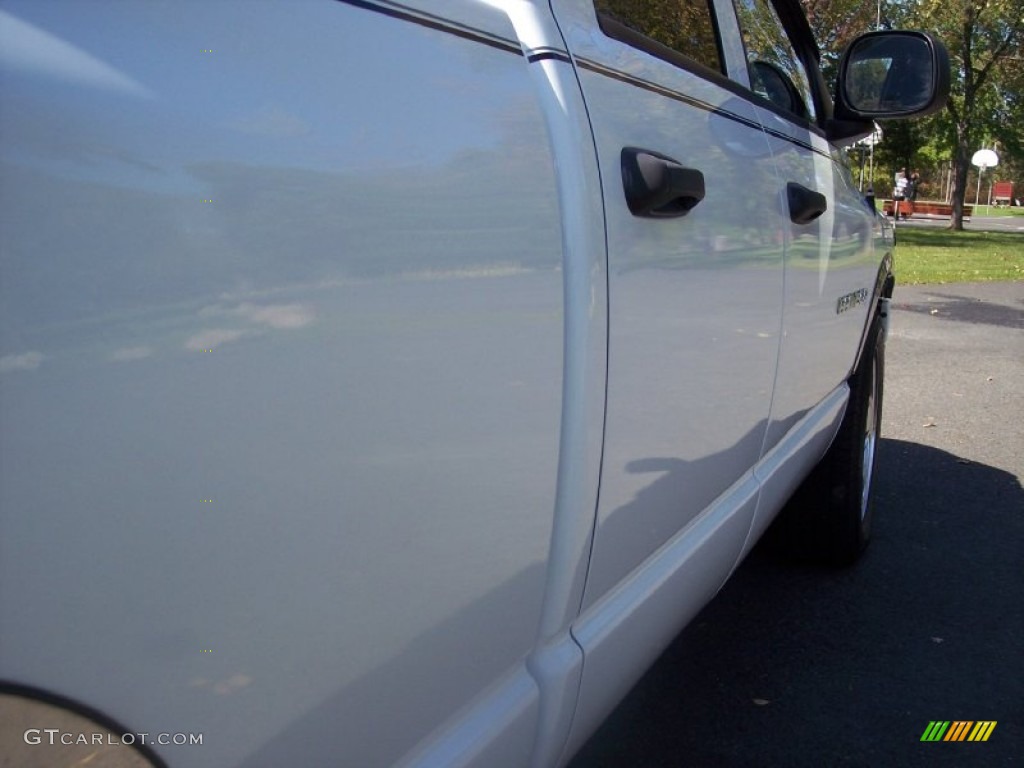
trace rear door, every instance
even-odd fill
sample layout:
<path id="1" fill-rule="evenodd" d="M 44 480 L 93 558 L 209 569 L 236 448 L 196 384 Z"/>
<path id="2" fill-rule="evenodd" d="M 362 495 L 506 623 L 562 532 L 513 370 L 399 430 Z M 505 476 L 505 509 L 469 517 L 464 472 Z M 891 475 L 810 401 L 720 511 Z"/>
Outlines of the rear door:
<path id="1" fill-rule="evenodd" d="M 507 15 L 480 3 L 315 2 L 297 3 L 4 3 L 0 18 L 3 106 L 0 117 L 0 552 L 0 679 L 80 702 L 134 732 L 203 733 L 203 745 L 155 747 L 169 765 L 389 765 L 476 704 L 491 733 L 508 736 L 485 765 L 526 764 L 538 713 L 536 685 L 524 666 L 541 622 L 559 458 L 563 360 L 563 248 L 554 158 L 530 68 Z"/>
<path id="2" fill-rule="evenodd" d="M 576 65 L 593 130 L 603 185 L 609 257 L 609 361 L 606 440 L 595 535 L 582 615 L 573 631 L 587 655 L 576 727 L 584 731 L 608 702 L 623 693 L 650 656 L 639 650 L 670 639 L 688 612 L 713 594 L 732 566 L 749 529 L 757 488 L 750 471 L 761 455 L 768 419 L 779 340 L 783 285 L 783 238 L 779 215 L 779 187 L 770 151 L 754 108 L 727 76 L 730 60 L 743 67 L 736 41 L 719 41 L 711 7 L 703 0 L 663 3 L 557 0 L 551 3 Z M 668 557 L 686 557 L 682 550 L 712 554 L 693 568 L 682 603 L 651 625 L 625 614 L 640 602 L 644 574 Z M 629 197 L 624 177 L 636 178 L 637 164 L 677 178 L 677 201 L 645 207 L 642 193 Z M 619 654 L 613 635 L 625 639 L 630 632 L 642 632 L 642 644 Z"/>

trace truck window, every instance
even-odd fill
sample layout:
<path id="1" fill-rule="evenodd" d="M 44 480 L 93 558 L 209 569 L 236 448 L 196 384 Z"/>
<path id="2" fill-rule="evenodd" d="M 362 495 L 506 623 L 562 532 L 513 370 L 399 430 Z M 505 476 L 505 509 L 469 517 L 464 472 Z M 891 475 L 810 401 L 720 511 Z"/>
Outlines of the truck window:
<path id="1" fill-rule="evenodd" d="M 751 86 L 755 93 L 769 100 L 776 106 L 805 120 L 814 120 L 814 106 L 809 77 L 793 46 L 779 17 L 769 0 L 734 0 L 737 15 L 746 51 Z"/>
<path id="2" fill-rule="evenodd" d="M 594 0 L 602 30 L 606 34 L 675 64 L 687 66 L 679 57 L 690 60 L 718 73 L 724 73 L 712 11 L 707 0 Z"/>

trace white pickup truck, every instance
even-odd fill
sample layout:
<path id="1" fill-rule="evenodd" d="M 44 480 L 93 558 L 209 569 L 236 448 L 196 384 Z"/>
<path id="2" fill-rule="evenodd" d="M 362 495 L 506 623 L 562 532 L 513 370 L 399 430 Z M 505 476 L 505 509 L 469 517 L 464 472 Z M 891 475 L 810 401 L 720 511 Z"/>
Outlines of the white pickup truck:
<path id="1" fill-rule="evenodd" d="M 842 147 L 871 132 L 873 119 L 927 114 L 944 104 L 950 74 L 943 46 L 923 32 L 871 32 L 848 48 L 833 97 L 820 74 L 817 49 L 797 0 L 311 0 L 300 2 L 3 2 L 0 11 L 0 672 L 5 707 L 47 701 L 51 713 L 78 712 L 158 766 L 563 766 L 664 647 L 714 594 L 797 490 L 784 531 L 824 558 L 849 563 L 866 543 L 871 519 L 869 493 L 881 403 L 886 301 L 892 290 L 892 232 L 854 186 Z M 56 766 L 84 734 L 26 714 L 2 751 Z"/>

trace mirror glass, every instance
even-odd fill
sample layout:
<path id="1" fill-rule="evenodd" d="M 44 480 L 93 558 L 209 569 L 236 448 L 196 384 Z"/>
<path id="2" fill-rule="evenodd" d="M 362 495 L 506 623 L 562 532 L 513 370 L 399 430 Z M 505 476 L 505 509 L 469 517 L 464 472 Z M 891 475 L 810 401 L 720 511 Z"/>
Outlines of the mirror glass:
<path id="1" fill-rule="evenodd" d="M 891 114 L 919 110 L 927 106 L 934 94 L 935 87 L 932 54 L 928 43 L 922 38 L 907 34 L 893 33 L 859 40 L 850 52 L 843 85 L 847 101 L 852 108 L 863 113 Z"/>

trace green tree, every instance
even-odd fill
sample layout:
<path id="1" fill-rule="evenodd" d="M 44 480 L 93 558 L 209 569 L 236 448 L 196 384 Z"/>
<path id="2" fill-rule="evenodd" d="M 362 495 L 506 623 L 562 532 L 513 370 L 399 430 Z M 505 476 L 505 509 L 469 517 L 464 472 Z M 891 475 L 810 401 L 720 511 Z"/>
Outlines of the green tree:
<path id="1" fill-rule="evenodd" d="M 927 140 L 919 121 L 900 120 L 896 121 L 879 121 L 883 131 L 884 140 L 876 147 L 875 160 L 880 167 L 895 171 L 903 168 L 916 169 L 921 165 L 920 151 Z"/>
<path id="2" fill-rule="evenodd" d="M 996 124 L 992 132 L 1000 158 L 1000 164 L 997 176 L 1002 179 L 1016 181 L 1015 194 L 1019 197 L 1024 197 L 1024 56 L 1019 51 L 1014 55 L 1008 56 L 1001 68 L 1001 77 L 996 85 Z"/>
<path id="3" fill-rule="evenodd" d="M 833 88 L 837 76 L 839 59 L 848 44 L 857 36 L 875 28 L 879 7 L 876 2 L 864 2 L 864 0 L 800 0 L 821 51 L 821 68 L 827 84 Z"/>
<path id="4" fill-rule="evenodd" d="M 944 116 L 935 121 L 952 151 L 953 160 L 952 229 L 963 230 L 963 212 L 971 157 L 983 139 L 1000 136 L 1014 144 L 1020 144 L 1020 124 L 1005 123 L 1007 109 L 1019 119 L 1020 85 L 1019 63 L 1021 42 L 1024 38 L 1024 0 L 919 0 L 906 8 L 919 28 L 934 32 L 946 43 L 952 58 L 952 86 L 948 109 Z"/>

